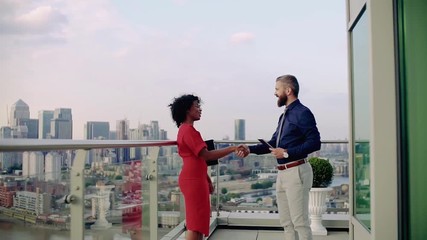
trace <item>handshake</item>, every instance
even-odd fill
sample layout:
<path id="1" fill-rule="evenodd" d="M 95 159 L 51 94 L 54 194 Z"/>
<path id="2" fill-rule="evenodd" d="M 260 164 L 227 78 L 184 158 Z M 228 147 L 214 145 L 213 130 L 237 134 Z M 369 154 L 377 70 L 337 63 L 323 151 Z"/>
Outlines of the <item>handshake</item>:
<path id="1" fill-rule="evenodd" d="M 247 156 L 250 152 L 249 148 L 248 146 L 244 144 L 241 144 L 237 146 L 235 150 L 235 154 L 239 157 L 243 158 Z"/>

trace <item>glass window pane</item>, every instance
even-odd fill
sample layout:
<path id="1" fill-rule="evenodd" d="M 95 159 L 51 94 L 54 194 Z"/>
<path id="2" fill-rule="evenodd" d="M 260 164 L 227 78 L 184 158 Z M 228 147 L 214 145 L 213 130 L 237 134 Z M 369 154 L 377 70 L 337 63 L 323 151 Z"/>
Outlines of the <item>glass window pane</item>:
<path id="1" fill-rule="evenodd" d="M 370 143 L 371 129 L 370 125 L 371 113 L 371 101 L 370 94 L 371 90 L 369 80 L 369 37 L 367 17 L 364 13 L 359 20 L 351 33 L 352 43 L 352 81 L 353 111 L 353 125 L 354 157 L 353 161 L 354 171 L 354 195 L 355 217 L 365 226 L 369 229 L 371 228 L 370 181 Z"/>

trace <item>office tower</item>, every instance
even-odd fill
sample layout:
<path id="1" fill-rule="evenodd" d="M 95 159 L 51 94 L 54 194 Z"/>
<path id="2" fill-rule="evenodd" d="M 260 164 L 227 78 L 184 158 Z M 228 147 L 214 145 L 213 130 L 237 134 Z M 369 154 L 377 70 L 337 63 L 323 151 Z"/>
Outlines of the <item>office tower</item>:
<path id="1" fill-rule="evenodd" d="M 10 138 L 12 137 L 11 133 L 12 135 L 12 129 L 10 127 L 4 126 L 6 127 L 1 127 L 0 130 L 0 139 L 5 139 Z"/>
<path id="2" fill-rule="evenodd" d="M 160 140 L 167 140 L 168 139 L 167 136 L 167 131 L 163 130 L 165 129 L 160 129 Z"/>
<path id="3" fill-rule="evenodd" d="M 17 126 L 12 126 L 11 128 L 11 132 L 12 138 L 27 138 L 28 134 L 28 127 L 25 125 L 19 125 Z"/>
<path id="4" fill-rule="evenodd" d="M 51 131 L 51 120 L 53 119 L 54 115 L 54 111 L 46 110 L 42 110 L 38 112 L 38 116 L 39 124 L 38 131 L 39 129 L 38 138 L 41 139 L 46 139 Z"/>
<path id="5" fill-rule="evenodd" d="M 151 121 L 150 125 L 151 127 L 151 134 L 150 132 L 151 139 L 149 140 L 158 140 L 160 139 L 159 132 L 159 125 L 158 121 Z"/>
<path id="6" fill-rule="evenodd" d="M 126 119 L 122 119 L 124 120 L 118 120 L 116 124 L 116 139 L 119 140 L 126 140 L 128 139 L 129 125 L 129 121 Z"/>
<path id="7" fill-rule="evenodd" d="M 146 124 L 139 124 L 138 128 L 139 130 L 139 132 L 142 136 L 141 140 L 148 140 L 152 139 L 150 137 L 150 132 L 152 132 L 151 127 L 150 125 Z"/>
<path id="8" fill-rule="evenodd" d="M 45 180 L 48 181 L 59 181 L 61 178 L 61 163 L 62 159 L 61 155 L 56 152 L 50 152 L 46 154 L 45 163 Z"/>
<path id="9" fill-rule="evenodd" d="M 44 160 L 44 156 L 42 152 L 25 152 L 23 153 L 22 162 L 22 168 L 23 172 L 22 173 L 24 177 L 32 177 L 36 178 L 40 180 L 44 180 L 44 166 L 45 168 Z"/>
<path id="10" fill-rule="evenodd" d="M 30 114 L 29 107 L 25 102 L 20 99 L 12 105 L 10 111 L 9 122 L 9 126 L 17 126 L 21 125 L 20 122 L 23 119 L 28 119 L 30 118 Z"/>
<path id="11" fill-rule="evenodd" d="M 51 127 L 50 138 L 55 139 L 72 139 L 72 118 L 71 109 L 67 108 L 59 108 L 54 110 L 54 117 L 51 121 Z"/>
<path id="12" fill-rule="evenodd" d="M 142 140 L 142 134 L 139 128 L 135 128 L 137 129 L 129 129 L 129 140 Z M 141 159 L 141 148 L 139 147 L 135 147 L 137 148 L 130 148 L 130 159 L 132 160 Z"/>
<path id="13" fill-rule="evenodd" d="M 245 120 L 243 119 L 236 119 L 235 122 L 235 140 L 245 140 Z"/>
<path id="14" fill-rule="evenodd" d="M 142 134 L 141 136 L 139 128 L 135 128 L 137 129 L 129 129 L 129 136 L 128 134 L 129 140 L 141 140 Z"/>
<path id="15" fill-rule="evenodd" d="M 122 120 L 118 120 L 116 124 L 116 131 L 117 137 L 116 135 L 117 140 L 127 140 L 129 139 L 128 134 L 129 136 L 129 122 L 126 118 Z M 126 162 L 130 160 L 130 149 L 128 148 L 117 148 L 116 151 L 117 158 L 117 162 L 121 164 L 121 163 Z"/>
<path id="16" fill-rule="evenodd" d="M 8 152 L 0 152 L 0 169 L 5 170 L 13 166 L 13 161 L 14 153 Z M 12 137 L 12 129 L 9 127 L 1 127 L 0 130 L 0 139 L 8 139 Z"/>
<path id="17" fill-rule="evenodd" d="M 26 126 L 27 128 L 27 133 L 26 138 L 37 139 L 38 137 L 38 129 L 39 125 L 38 121 L 40 120 L 36 119 L 22 119 L 20 122 L 20 124 Z"/>
<path id="18" fill-rule="evenodd" d="M 0 167 L 3 171 L 7 171 L 8 170 L 13 166 L 19 166 L 22 162 L 22 152 L 0 152 Z M 0 130 L 0 139 L 8 139 L 13 138 L 14 131 L 14 129 L 21 128 L 26 128 L 26 126 L 16 126 L 14 127 L 1 127 Z"/>
<path id="19" fill-rule="evenodd" d="M 88 121 L 84 126 L 84 139 L 92 139 L 103 140 L 110 139 L 110 126 L 109 122 Z M 86 163 L 91 165 L 95 161 L 100 161 L 100 160 L 103 156 L 103 149 L 92 149 L 89 154 Z"/>
<path id="20" fill-rule="evenodd" d="M 38 124 L 37 119 L 30 119 L 30 115 L 29 106 L 23 101 L 20 99 L 11 106 L 10 114 L 9 119 L 9 125 L 12 130 L 12 138 L 37 138 L 38 134 Z"/>
<path id="21" fill-rule="evenodd" d="M 147 124 L 139 124 L 138 128 L 138 132 L 139 134 L 140 140 L 150 140 L 150 138 L 151 126 Z M 140 148 L 141 150 L 141 158 L 142 158 L 147 155 L 148 155 L 148 148 L 144 147 L 146 148 Z"/>
<path id="22" fill-rule="evenodd" d="M 104 122 L 90 121 L 86 123 L 84 127 L 84 138 L 87 139 L 109 139 L 109 137 L 110 127 L 109 122 Z"/>

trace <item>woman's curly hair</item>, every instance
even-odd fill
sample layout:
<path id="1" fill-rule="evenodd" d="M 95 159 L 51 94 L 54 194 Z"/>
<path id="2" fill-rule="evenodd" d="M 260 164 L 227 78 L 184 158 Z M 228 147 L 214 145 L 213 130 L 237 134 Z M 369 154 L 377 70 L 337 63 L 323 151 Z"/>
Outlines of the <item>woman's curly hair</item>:
<path id="1" fill-rule="evenodd" d="M 197 96 L 190 94 L 186 94 L 176 98 L 175 97 L 172 103 L 168 105 L 170 107 L 172 118 L 175 122 L 178 128 L 185 121 L 187 113 L 190 109 L 196 100 L 199 104 L 202 100 Z"/>

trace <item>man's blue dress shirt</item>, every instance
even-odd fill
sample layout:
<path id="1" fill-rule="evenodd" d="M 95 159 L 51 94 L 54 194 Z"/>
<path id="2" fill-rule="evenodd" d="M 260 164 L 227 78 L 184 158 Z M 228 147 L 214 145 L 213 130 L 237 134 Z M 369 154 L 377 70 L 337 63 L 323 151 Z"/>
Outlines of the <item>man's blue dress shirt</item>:
<path id="1" fill-rule="evenodd" d="M 280 136 L 280 140 L 278 146 L 276 146 L 276 140 L 277 138 L 281 120 L 283 114 L 279 117 L 278 126 L 271 139 L 268 141 L 271 146 L 275 147 L 279 147 L 287 150 L 289 157 L 277 159 L 279 165 L 305 158 L 311 153 L 320 149 L 321 145 L 320 134 L 317 128 L 315 119 L 310 109 L 305 106 L 297 99 L 288 106 L 285 115 L 285 121 L 283 125 L 282 132 Z M 250 152 L 257 154 L 263 154 L 270 153 L 268 147 L 262 144 L 249 146 Z"/>

